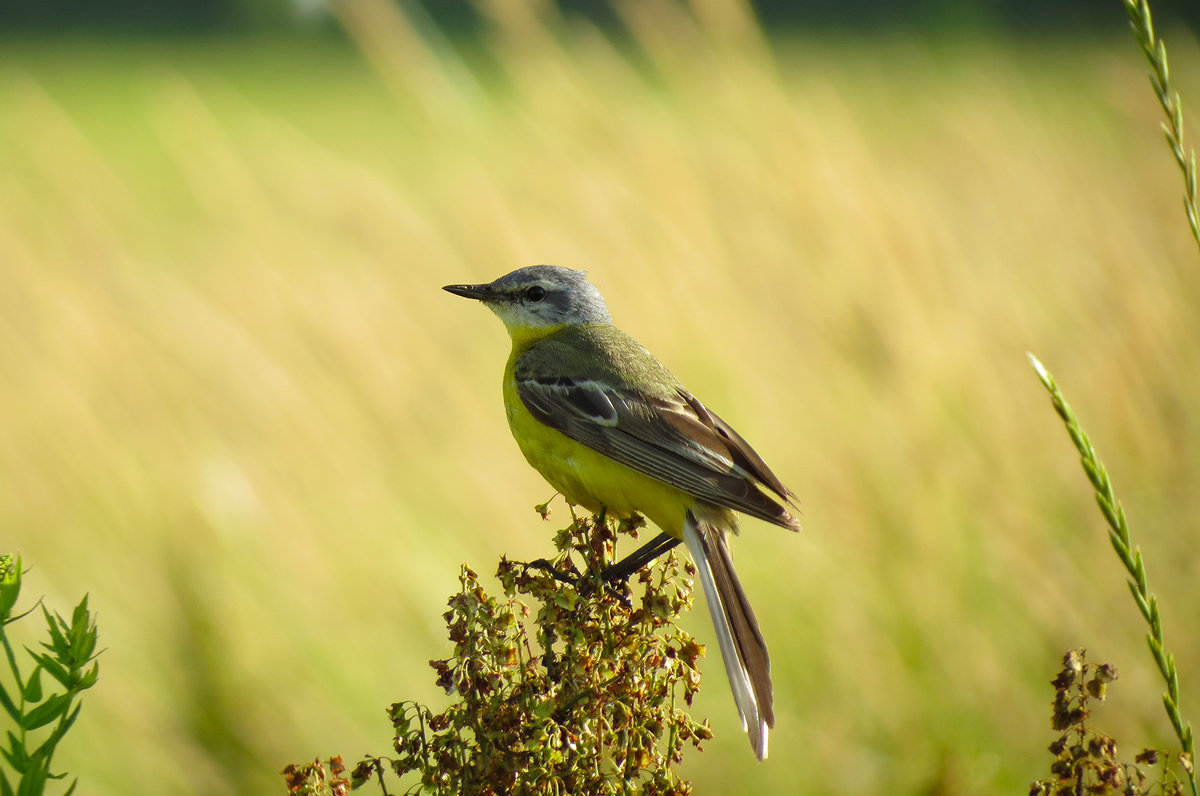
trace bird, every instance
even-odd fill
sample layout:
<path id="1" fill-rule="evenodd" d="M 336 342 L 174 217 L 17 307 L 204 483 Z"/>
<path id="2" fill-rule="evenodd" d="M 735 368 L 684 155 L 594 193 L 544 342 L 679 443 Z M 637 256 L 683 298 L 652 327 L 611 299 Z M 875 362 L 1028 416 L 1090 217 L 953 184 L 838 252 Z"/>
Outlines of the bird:
<path id="1" fill-rule="evenodd" d="M 798 532 L 795 496 L 731 426 L 696 399 L 648 350 L 615 326 L 601 292 L 587 280 L 586 272 L 553 265 L 521 267 L 489 283 L 446 285 L 444 291 L 480 302 L 500 318 L 511 337 L 511 351 L 503 375 L 503 397 L 510 429 L 527 462 L 568 502 L 598 514 L 621 517 L 644 515 L 664 533 L 632 557 L 636 569 L 682 539 L 695 563 L 742 725 L 758 760 L 767 758 L 769 729 L 775 724 L 768 649 L 749 601 L 733 567 L 728 537 L 737 533 L 737 512 Z"/>

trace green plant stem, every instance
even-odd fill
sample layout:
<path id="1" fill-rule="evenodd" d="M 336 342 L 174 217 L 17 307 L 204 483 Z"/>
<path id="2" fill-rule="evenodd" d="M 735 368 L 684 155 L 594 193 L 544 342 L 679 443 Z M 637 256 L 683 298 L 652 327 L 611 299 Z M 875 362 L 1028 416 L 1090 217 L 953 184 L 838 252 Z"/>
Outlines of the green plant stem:
<path id="1" fill-rule="evenodd" d="M 1165 44 L 1155 34 L 1148 0 L 1124 0 L 1134 34 L 1152 69 L 1150 77 L 1152 86 L 1167 119 L 1162 126 L 1168 144 L 1184 179 L 1184 207 L 1193 237 L 1200 248 L 1200 214 L 1197 210 L 1197 174 L 1194 150 L 1187 150 L 1184 145 L 1184 128 L 1181 103 L 1178 93 L 1172 90 L 1169 79 L 1168 59 Z"/>
<path id="2" fill-rule="evenodd" d="M 1194 738 L 1190 724 L 1184 721 L 1180 708 L 1179 681 L 1174 658 L 1166 650 L 1160 613 L 1156 597 L 1149 590 L 1144 562 L 1139 548 L 1132 545 L 1126 517 L 1122 506 L 1115 494 L 1105 467 L 1096 454 L 1088 436 L 1080 426 L 1052 376 L 1033 355 L 1029 354 L 1029 358 L 1041 381 L 1049 393 L 1055 410 L 1063 421 L 1074 445 L 1080 454 L 1083 468 L 1095 490 L 1095 497 L 1108 526 L 1108 536 L 1114 550 L 1131 578 L 1128 586 L 1141 614 L 1151 628 L 1146 638 L 1152 655 L 1166 685 L 1163 701 L 1164 707 L 1184 752 L 1194 761 Z M 1193 796 L 1200 796 L 1195 773 L 1191 770 L 1186 771 Z"/>

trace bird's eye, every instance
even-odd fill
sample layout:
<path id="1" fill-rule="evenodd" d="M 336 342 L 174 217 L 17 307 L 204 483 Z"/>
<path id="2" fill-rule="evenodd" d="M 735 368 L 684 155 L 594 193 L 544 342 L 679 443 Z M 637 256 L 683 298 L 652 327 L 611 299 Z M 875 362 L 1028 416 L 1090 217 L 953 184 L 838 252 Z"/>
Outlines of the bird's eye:
<path id="1" fill-rule="evenodd" d="M 526 290 L 525 294 L 527 299 L 532 302 L 539 302 L 544 299 L 547 292 L 545 288 L 539 285 L 533 285 Z"/>

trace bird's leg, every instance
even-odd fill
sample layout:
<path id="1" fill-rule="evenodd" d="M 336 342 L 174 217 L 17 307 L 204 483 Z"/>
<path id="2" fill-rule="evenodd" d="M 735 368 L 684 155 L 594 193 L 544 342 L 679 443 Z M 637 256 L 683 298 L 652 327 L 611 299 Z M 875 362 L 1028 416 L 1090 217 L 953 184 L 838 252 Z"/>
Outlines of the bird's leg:
<path id="1" fill-rule="evenodd" d="M 679 544 L 682 540 L 667 533 L 662 533 L 622 560 L 606 568 L 599 577 L 605 582 L 612 582 L 616 580 L 626 579 L 650 562 L 664 554 Z"/>
<path id="2" fill-rule="evenodd" d="M 655 537 L 627 557 L 605 568 L 598 573 L 598 581 L 609 584 L 622 580 L 626 580 L 653 560 L 665 554 L 679 544 L 682 540 L 664 532 Z M 561 583 L 578 586 L 583 576 L 573 565 L 569 563 L 573 572 L 569 574 L 556 569 L 549 560 L 542 558 L 524 564 L 527 569 L 536 569 L 546 572 Z M 604 523 L 604 512 L 596 516 L 596 522 Z"/>

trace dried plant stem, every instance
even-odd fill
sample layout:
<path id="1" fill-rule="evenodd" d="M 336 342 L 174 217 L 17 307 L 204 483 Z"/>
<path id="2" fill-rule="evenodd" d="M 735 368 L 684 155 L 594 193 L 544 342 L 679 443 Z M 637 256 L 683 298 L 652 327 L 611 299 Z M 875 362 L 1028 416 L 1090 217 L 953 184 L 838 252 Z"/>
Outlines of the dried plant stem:
<path id="1" fill-rule="evenodd" d="M 1116 497 L 1105 467 L 1097 456 L 1087 435 L 1080 426 L 1052 376 L 1033 355 L 1028 355 L 1041 381 L 1050 394 L 1052 404 L 1064 423 L 1073 443 L 1080 454 L 1082 466 L 1095 490 L 1096 499 L 1108 525 L 1108 535 L 1113 548 L 1130 576 L 1129 589 L 1142 615 L 1150 627 L 1147 637 L 1148 645 L 1166 685 L 1163 704 L 1184 753 L 1194 761 L 1194 740 L 1190 723 L 1185 722 L 1181 713 L 1178 674 L 1173 656 L 1166 651 L 1157 598 L 1149 591 L 1144 562 L 1140 550 L 1132 545 L 1127 520 L 1120 502 Z M 1193 796 L 1200 796 L 1195 775 L 1189 764 L 1186 771 Z"/>
<path id="2" fill-rule="evenodd" d="M 1169 79 L 1168 59 L 1165 44 L 1155 35 L 1148 0 L 1124 0 L 1134 34 L 1152 68 L 1151 84 L 1167 119 L 1162 126 L 1169 146 L 1183 176 L 1185 186 L 1184 207 L 1193 237 L 1200 248 L 1200 215 L 1197 210 L 1197 176 L 1195 154 L 1194 150 L 1186 150 L 1184 144 L 1184 129 L 1181 102 L 1178 92 L 1172 90 Z"/>

